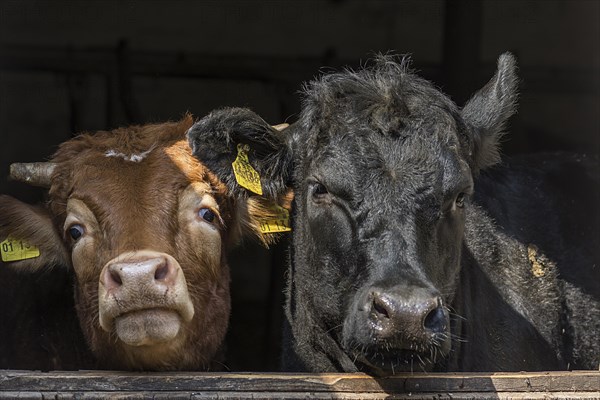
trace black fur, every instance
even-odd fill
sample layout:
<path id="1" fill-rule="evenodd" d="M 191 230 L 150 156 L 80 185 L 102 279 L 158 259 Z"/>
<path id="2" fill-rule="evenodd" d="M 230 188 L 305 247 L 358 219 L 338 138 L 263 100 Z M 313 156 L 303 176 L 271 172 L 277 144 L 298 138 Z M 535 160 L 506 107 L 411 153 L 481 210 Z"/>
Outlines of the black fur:
<path id="1" fill-rule="evenodd" d="M 499 58 L 497 74 L 461 109 L 435 88 L 409 71 L 406 58 L 399 63 L 390 57 L 380 57 L 375 64 L 360 70 L 327 75 L 307 85 L 300 121 L 284 131 L 286 143 L 262 121 L 253 133 L 237 129 L 230 119 L 242 116 L 257 121 L 248 111 L 225 110 L 208 116 L 195 127 L 189 141 L 206 152 L 195 154 L 233 184 L 230 163 L 235 156 L 231 142 L 264 140 L 275 166 L 269 176 L 270 196 L 289 181 L 295 190 L 293 233 L 286 306 L 284 369 L 294 371 L 367 371 L 378 375 L 413 370 L 465 371 L 502 371 L 598 368 L 600 353 L 600 288 L 598 159 L 562 155 L 540 155 L 495 165 L 499 160 L 498 143 L 507 120 L 516 110 L 517 80 L 514 57 L 506 53 Z M 396 335 L 387 339 L 377 335 L 375 314 L 385 314 L 372 298 L 378 290 L 397 294 L 409 309 L 418 307 L 411 294 L 427 290 L 443 307 L 437 318 L 439 329 L 422 339 L 402 324 L 395 324 Z M 215 148 L 215 140 L 229 145 Z M 257 169 L 267 167 L 257 160 Z"/>
<path id="2" fill-rule="evenodd" d="M 194 124 L 187 133 L 193 153 L 198 159 L 203 160 L 210 169 L 216 172 L 220 179 L 226 184 L 232 193 L 243 197 L 249 195 L 246 190 L 238 185 L 233 174 L 232 162 L 236 159 L 238 142 L 250 145 L 249 162 L 261 177 L 263 196 L 270 198 L 277 198 L 279 194 L 285 191 L 288 181 L 291 162 L 290 153 L 284 143 L 284 137 L 257 115 L 247 109 L 233 108 L 226 108 L 214 111 Z"/>

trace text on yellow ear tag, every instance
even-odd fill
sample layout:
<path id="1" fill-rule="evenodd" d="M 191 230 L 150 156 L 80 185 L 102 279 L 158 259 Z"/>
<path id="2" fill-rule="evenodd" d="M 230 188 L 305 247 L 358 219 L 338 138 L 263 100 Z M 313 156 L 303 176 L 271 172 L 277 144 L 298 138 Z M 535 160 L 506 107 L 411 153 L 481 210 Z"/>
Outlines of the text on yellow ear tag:
<path id="1" fill-rule="evenodd" d="M 3 262 L 17 261 L 27 259 L 38 257 L 40 256 L 39 248 L 36 247 L 23 240 L 10 237 L 5 238 L 7 239 L 0 243 L 0 248 L 1 258 Z"/>
<path id="2" fill-rule="evenodd" d="M 284 208 L 274 204 L 271 208 L 273 212 L 273 217 L 266 219 L 260 221 L 260 231 L 263 233 L 274 233 L 290 231 L 292 230 L 291 228 L 288 210 Z"/>
<path id="3" fill-rule="evenodd" d="M 256 170 L 250 165 L 248 157 L 249 145 L 239 143 L 237 146 L 238 153 L 236 158 L 232 165 L 237 182 L 243 187 L 259 195 L 263 195 L 260 176 Z"/>

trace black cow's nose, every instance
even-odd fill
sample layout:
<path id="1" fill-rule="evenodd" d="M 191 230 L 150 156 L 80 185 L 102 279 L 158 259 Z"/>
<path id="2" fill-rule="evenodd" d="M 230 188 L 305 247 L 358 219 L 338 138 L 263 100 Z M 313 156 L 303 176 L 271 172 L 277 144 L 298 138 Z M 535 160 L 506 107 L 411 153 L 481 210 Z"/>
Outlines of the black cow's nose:
<path id="1" fill-rule="evenodd" d="M 409 288 L 403 287 L 401 291 L 397 288 L 386 290 L 375 289 L 370 292 L 367 309 L 369 313 L 369 319 L 372 325 L 374 336 L 380 339 L 388 339 L 394 337 L 411 340 L 437 333 L 441 333 L 446 330 L 448 318 L 440 297 L 423 288 Z"/>

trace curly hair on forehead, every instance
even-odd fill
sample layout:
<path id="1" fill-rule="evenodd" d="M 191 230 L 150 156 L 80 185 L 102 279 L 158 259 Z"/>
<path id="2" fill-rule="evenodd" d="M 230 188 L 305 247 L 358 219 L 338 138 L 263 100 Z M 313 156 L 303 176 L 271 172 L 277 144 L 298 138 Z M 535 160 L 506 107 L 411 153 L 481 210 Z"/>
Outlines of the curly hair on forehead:
<path id="1" fill-rule="evenodd" d="M 338 73 L 327 74 L 304 85 L 303 92 L 303 110 L 300 117 L 306 127 L 323 126 L 335 121 L 362 125 L 366 124 L 384 134 L 397 132 L 405 127 L 406 122 L 416 112 L 422 115 L 428 113 L 428 108 L 442 109 L 452 114 L 458 113 L 458 108 L 448 97 L 443 94 L 430 82 L 416 75 L 410 67 L 411 59 L 408 55 L 400 56 L 379 54 L 358 71 L 347 69 Z"/>
<path id="2" fill-rule="evenodd" d="M 472 146 L 472 140 L 461 120 L 459 108 L 430 82 L 416 75 L 411 68 L 411 59 L 408 55 L 400 56 L 379 54 L 358 71 L 347 69 L 341 72 L 326 74 L 304 85 L 303 108 L 293 138 L 292 147 L 298 147 L 298 158 L 308 160 L 314 158 L 316 151 L 335 137 L 353 132 L 354 137 L 363 136 L 376 141 L 381 137 L 397 138 L 401 140 L 435 131 L 445 132 L 447 126 L 455 126 L 463 154 L 467 157 Z"/>

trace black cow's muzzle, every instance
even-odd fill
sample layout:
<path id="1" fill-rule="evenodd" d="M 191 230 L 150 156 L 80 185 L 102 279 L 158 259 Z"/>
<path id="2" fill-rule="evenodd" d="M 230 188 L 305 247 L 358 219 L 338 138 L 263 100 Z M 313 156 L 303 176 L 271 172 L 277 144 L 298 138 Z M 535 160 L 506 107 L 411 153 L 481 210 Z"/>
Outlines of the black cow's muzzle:
<path id="1" fill-rule="evenodd" d="M 344 326 L 344 338 L 345 348 L 352 353 L 357 360 L 371 369 L 378 369 L 390 373 L 401 371 L 428 370 L 448 353 L 450 349 L 449 314 L 439 293 L 432 289 L 407 285 L 397 285 L 390 288 L 371 287 L 363 293 L 356 305 L 356 309 L 351 312 Z"/>

